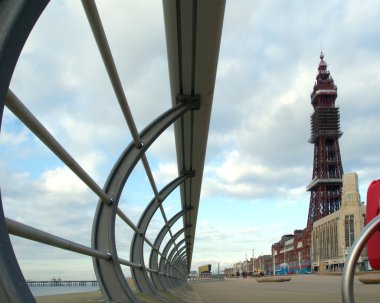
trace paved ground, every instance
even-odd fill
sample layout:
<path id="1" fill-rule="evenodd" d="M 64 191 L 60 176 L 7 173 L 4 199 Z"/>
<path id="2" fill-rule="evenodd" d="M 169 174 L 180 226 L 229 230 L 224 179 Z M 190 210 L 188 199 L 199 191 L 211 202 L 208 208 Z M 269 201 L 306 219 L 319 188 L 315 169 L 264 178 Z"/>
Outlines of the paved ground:
<path id="1" fill-rule="evenodd" d="M 71 294 L 59 295 L 54 295 L 37 297 L 36 299 L 37 303 L 83 303 L 96 302 L 96 301 L 101 299 L 102 295 L 100 291 L 97 291 L 93 292 L 87 292 Z M 103 301 L 99 301 L 97 302 L 101 302 Z"/>
<path id="2" fill-rule="evenodd" d="M 264 303 L 299 303 L 303 302 L 316 303 L 337 303 L 342 302 L 341 295 L 341 276 L 332 276 L 303 275 L 299 276 L 291 276 L 291 280 L 287 282 L 266 282 L 258 283 L 255 278 L 242 279 L 227 279 L 224 281 L 210 282 L 199 284 L 191 284 L 180 290 L 176 290 L 169 292 L 162 292 L 161 295 L 165 298 L 167 302 L 182 303 L 251 303 L 259 302 Z M 380 284 L 367 285 L 358 281 L 358 277 L 355 277 L 354 290 L 356 303 L 380 303 Z M 75 303 L 102 302 L 100 292 L 43 297 L 36 300 L 40 303 L 50 303 L 54 302 Z M 142 303 L 164 302 L 146 295 L 139 294 L 138 297 Z"/>
<path id="3" fill-rule="evenodd" d="M 333 303 L 342 302 L 341 295 L 341 276 L 300 275 L 302 276 L 292 276 L 291 281 L 285 282 L 276 282 L 258 283 L 255 279 L 251 278 L 245 279 L 241 278 L 237 279 L 227 279 L 221 282 L 212 282 L 205 284 L 192 284 L 191 288 L 200 295 L 204 303 L 253 303 L 258 302 L 263 303 L 267 302 L 274 303 L 295 303 L 300 302 Z M 356 303 L 376 303 L 380 302 L 380 284 L 364 285 L 355 278 L 354 287 L 354 291 Z"/>

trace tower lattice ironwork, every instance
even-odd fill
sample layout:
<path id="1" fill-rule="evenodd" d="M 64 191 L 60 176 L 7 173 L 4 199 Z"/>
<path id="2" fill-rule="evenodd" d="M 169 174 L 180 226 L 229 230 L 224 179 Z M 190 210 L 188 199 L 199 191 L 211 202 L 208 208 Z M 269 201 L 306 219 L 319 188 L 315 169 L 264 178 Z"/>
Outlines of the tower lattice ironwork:
<path id="1" fill-rule="evenodd" d="M 338 140 L 342 135 L 340 128 L 340 119 L 339 108 L 335 107 L 335 101 L 337 97 L 337 87 L 327 68 L 323 53 L 321 53 L 319 66 L 315 84 L 311 96 L 311 103 L 314 108 L 314 112 L 311 117 L 311 137 L 308 141 L 314 145 L 314 155 L 312 180 L 306 189 L 311 192 L 307 228 L 312 228 L 313 222 L 340 209 L 341 201 L 341 195 L 343 170 Z"/>

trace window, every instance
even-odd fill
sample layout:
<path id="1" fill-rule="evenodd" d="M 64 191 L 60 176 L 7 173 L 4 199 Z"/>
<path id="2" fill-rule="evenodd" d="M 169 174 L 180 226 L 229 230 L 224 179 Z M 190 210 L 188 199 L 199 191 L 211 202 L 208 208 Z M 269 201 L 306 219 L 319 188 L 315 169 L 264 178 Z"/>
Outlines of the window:
<path id="1" fill-rule="evenodd" d="M 345 246 L 346 248 L 350 248 L 352 245 L 354 241 L 354 215 L 352 214 L 350 215 L 346 215 L 345 218 Z"/>

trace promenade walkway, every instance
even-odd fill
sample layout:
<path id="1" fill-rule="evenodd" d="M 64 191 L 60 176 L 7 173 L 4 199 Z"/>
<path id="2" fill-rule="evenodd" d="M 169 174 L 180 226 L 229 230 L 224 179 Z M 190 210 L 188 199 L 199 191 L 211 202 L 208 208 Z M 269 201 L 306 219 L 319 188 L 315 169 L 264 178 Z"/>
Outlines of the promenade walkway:
<path id="1" fill-rule="evenodd" d="M 342 302 L 341 295 L 341 276 L 299 275 L 301 276 L 292 276 L 290 282 L 275 282 L 259 283 L 253 278 L 226 279 L 224 282 L 214 282 L 202 284 L 195 284 L 191 285 L 192 290 L 199 294 L 204 303 L 253 303 L 257 302 L 264 303 L 296 303 L 300 302 L 321 303 L 337 303 Z M 356 303 L 376 303 L 380 302 L 380 284 L 364 285 L 355 276 L 354 289 Z"/>
<path id="2" fill-rule="evenodd" d="M 258 283 L 255 278 L 239 279 L 232 278 L 221 281 L 189 284 L 180 292 L 175 290 L 161 294 L 169 301 L 176 303 L 287 303 L 337 303 L 342 302 L 341 295 L 341 276 L 299 275 L 301 276 L 291 276 L 291 281 L 287 282 L 268 282 Z M 358 281 L 358 277 L 355 277 L 354 288 L 356 303 L 376 303 L 380 302 L 380 284 L 365 285 Z M 77 303 L 102 302 L 100 292 L 93 292 L 93 293 L 70 295 L 43 297 L 36 300 L 40 303 L 50 303 L 54 302 Z M 140 294 L 138 299 L 143 303 L 154 303 L 163 302 L 149 296 Z"/>

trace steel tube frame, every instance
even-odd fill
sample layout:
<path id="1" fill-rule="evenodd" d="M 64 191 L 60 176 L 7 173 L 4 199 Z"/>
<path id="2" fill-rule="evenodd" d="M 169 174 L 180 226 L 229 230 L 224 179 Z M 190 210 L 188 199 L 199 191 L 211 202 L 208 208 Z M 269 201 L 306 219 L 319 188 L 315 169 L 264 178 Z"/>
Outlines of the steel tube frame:
<path id="1" fill-rule="evenodd" d="M 72 169 L 74 173 L 78 175 L 103 201 L 108 198 L 109 205 L 112 200 L 105 193 L 87 174 L 79 165 L 65 150 L 31 113 L 11 91 L 9 91 L 6 100 L 7 107 L 19 117 L 21 121 L 33 131 L 61 160 Z M 126 222 L 133 228 L 140 238 L 140 237 L 154 249 L 156 249 L 152 243 L 145 237 L 143 232 L 131 222 L 129 218 L 118 208 L 116 212 Z M 137 287 L 141 291 L 148 291 L 147 287 Z M 149 289 L 154 293 L 154 287 Z M 145 274 L 145 280 L 149 281 L 146 276 Z M 163 196 L 162 194 L 157 196 Z M 131 247 L 134 247 L 133 243 Z M 140 279 L 136 279 L 138 282 Z"/>
<path id="2" fill-rule="evenodd" d="M 144 266 L 141 264 L 136 264 L 127 260 L 120 258 L 118 260 L 121 265 L 123 265 L 135 268 L 141 268 Z"/>
<path id="3" fill-rule="evenodd" d="M 2 0 L 0 3 L 0 124 L 2 120 L 5 99 L 14 69 L 21 51 L 30 32 L 48 3 L 48 0 L 33 1 L 27 0 Z M 6 303 L 23 303 L 36 302 L 30 290 L 20 269 L 10 241 L 4 217 L 1 195 L 0 196 L 0 266 L 1 270 L 0 277 L 0 301 Z"/>
<path id="4" fill-rule="evenodd" d="M 57 236 L 38 229 L 30 226 L 8 218 L 5 218 L 7 228 L 9 233 L 13 235 L 31 240 L 70 251 L 98 258 L 105 260 L 110 260 L 111 256 L 107 254 L 83 245 Z"/>
<path id="5" fill-rule="evenodd" d="M 64 162 L 76 163 L 71 157 L 48 132 L 17 98 L 13 93 L 9 92 L 7 99 L 7 106 L 28 126 L 37 134 L 39 138 L 49 146 L 53 146 L 51 148 L 59 157 L 64 159 Z M 96 250 L 86 251 L 82 246 L 81 250 L 75 243 L 49 235 L 41 231 L 34 230 L 33 236 L 28 235 L 26 238 L 38 238 L 40 242 L 52 245 L 66 249 L 90 255 L 96 258 L 110 260 L 111 258 L 108 254 L 102 255 L 97 255 L 93 252 L 99 252 Z M 131 222 L 127 216 L 117 207 L 116 213 L 135 230 L 135 237 L 143 239 L 147 243 L 156 251 L 156 248 L 145 236 L 143 232 Z M 172 185 L 168 187 L 171 191 L 160 193 L 160 197 L 165 197 L 177 186 L 186 180 L 188 176 L 180 177 L 174 182 L 175 186 Z M 140 263 L 118 260 L 118 263 L 131 266 L 132 270 L 137 269 L 141 270 L 144 268 L 140 265 L 135 265 Z M 81 168 L 74 165 L 70 165 L 75 169 L 81 173 Z M 190 105 L 185 103 L 185 110 L 191 109 Z M 139 287 L 140 291 L 146 291 L 146 288 Z M 145 281 L 149 281 L 144 270 Z M 155 198 L 151 203 L 150 206 L 157 201 Z M 179 115 L 182 115 L 182 110 L 180 107 Z M 169 115 L 163 115 L 163 117 L 168 117 L 173 118 Z M 147 223 L 150 222 L 151 217 L 149 217 Z M 85 175 L 82 179 L 88 175 L 83 171 Z M 145 231 L 146 231 L 148 224 L 146 224 Z M 163 132 L 162 128 L 158 131 Z M 150 289 L 154 292 L 154 288 Z M 102 190 L 103 195 L 107 195 L 103 192 Z M 169 113 L 174 111 L 170 110 Z M 40 232 L 39 236 L 36 235 Z M 137 278 L 136 281 L 140 281 Z"/>
<path id="6" fill-rule="evenodd" d="M 5 100 L 5 104 L 34 134 L 61 160 L 97 195 L 102 201 L 108 204 L 112 204 L 112 200 L 101 188 L 72 157 L 59 143 L 39 121 L 16 96 L 10 89 L 8 92 Z"/>
<path id="7" fill-rule="evenodd" d="M 127 102 L 116 68 L 98 12 L 94 1 L 82 1 L 83 5 L 96 41 L 108 73 L 116 95 L 129 127 L 136 147 L 141 147 L 142 141 L 140 137 L 138 136 L 136 127 Z M 143 245 L 144 239 L 154 250 L 158 250 L 144 237 L 142 240 L 140 235 L 145 233 L 151 218 L 157 209 L 154 209 L 152 214 L 147 218 L 146 213 L 141 217 L 145 219 L 143 231 L 141 232 L 141 225 L 144 220 L 140 220 L 139 226 L 137 228 L 140 232 L 135 234 L 131 247 L 131 252 L 132 260 L 137 259 L 143 263 L 141 259 L 143 256 Z M 155 288 L 151 283 L 149 278 L 145 270 L 136 271 L 138 270 L 132 268 L 132 274 L 135 280 L 138 290 L 156 294 Z M 144 153 L 141 158 L 143 165 L 145 169 L 152 188 L 155 195 L 155 200 L 158 204 L 162 202 L 162 195 L 159 194 L 147 159 Z M 167 219 L 164 211 L 161 205 L 159 205 L 163 218 L 167 226 Z M 139 241 L 138 245 L 135 244 Z M 169 229 L 170 234 L 172 235 Z"/>
<path id="8" fill-rule="evenodd" d="M 186 254 L 186 249 L 185 240 L 187 239 L 184 239 L 179 242 L 179 245 L 184 245 L 178 250 L 178 254 L 177 251 L 173 249 L 170 253 L 165 267 L 166 267 L 166 274 L 170 277 L 174 277 L 178 279 L 178 280 L 173 281 L 173 278 L 172 280 L 173 285 L 174 283 L 174 287 L 180 286 L 183 282 L 177 281 L 181 278 L 172 271 L 175 269 L 179 270 L 178 268 L 177 259 L 181 254 L 182 253 Z"/>
<path id="9" fill-rule="evenodd" d="M 95 2 L 92 0 L 82 0 L 82 4 L 95 39 L 98 46 L 99 51 L 101 55 L 112 85 L 121 109 L 129 128 L 134 142 L 136 147 L 140 147 L 142 144 L 141 140 L 138 136 L 138 132 L 131 112 L 122 86 L 112 54 L 105 33 Z"/>
<path id="10" fill-rule="evenodd" d="M 187 264 L 186 257 L 187 253 L 186 251 L 186 247 L 184 246 L 181 250 L 180 254 L 175 254 L 172 262 L 173 268 L 177 268 L 178 270 L 185 264 Z M 178 277 L 183 281 L 179 284 L 181 284 L 187 280 L 183 278 L 188 276 L 185 274 Z M 186 271 L 186 268 L 183 268 L 184 271 Z"/>
<path id="11" fill-rule="evenodd" d="M 138 228 L 145 234 L 148 228 L 150 222 L 153 217 L 160 206 L 162 207 L 162 203 L 171 192 L 189 178 L 189 175 L 182 175 L 177 178 L 170 183 L 159 192 L 160 202 L 158 202 L 155 198 L 150 202 L 141 216 L 138 224 Z M 131 273 L 135 281 L 136 286 L 139 291 L 144 292 L 151 293 L 157 295 L 156 289 L 153 283 L 144 270 L 131 269 Z M 135 233 L 131 243 L 131 250 L 130 257 L 132 262 L 139 263 L 144 263 L 143 242 L 140 235 Z M 153 251 L 158 251 L 158 248 L 152 245 Z"/>
<path id="12" fill-rule="evenodd" d="M 158 234 L 155 240 L 154 245 L 159 249 L 161 245 L 163 240 L 168 232 L 170 231 L 170 227 L 174 225 L 177 221 L 179 219 L 183 216 L 186 210 L 181 210 L 169 220 L 167 225 L 164 225 Z M 166 281 L 164 277 L 157 275 L 152 275 L 151 278 L 154 285 L 156 289 L 161 290 L 165 290 L 169 289 L 169 287 L 166 283 Z M 159 272 L 158 255 L 157 251 L 153 250 L 152 249 L 151 254 L 149 260 L 149 267 L 152 268 L 156 268 Z M 161 258 L 162 256 L 165 261 L 165 258 L 161 253 Z M 173 239 L 173 235 L 171 235 L 171 239 Z"/>
<path id="13" fill-rule="evenodd" d="M 360 233 L 357 238 L 354 242 L 347 257 L 342 276 L 342 282 L 341 286 L 342 300 L 343 303 L 355 303 L 353 285 L 355 267 L 361 252 L 368 241 L 376 231 L 380 229 L 380 214 L 369 222 Z"/>
<path id="14" fill-rule="evenodd" d="M 13 220 L 9 218 L 5 218 L 6 225 L 9 233 L 10 234 L 27 239 L 59 248 L 70 251 L 93 257 L 105 260 L 111 260 L 111 255 L 96 250 L 90 247 L 65 239 L 30 226 L 17 221 Z M 120 264 L 132 267 L 141 269 L 143 265 L 138 264 L 119 258 Z"/>
<path id="15" fill-rule="evenodd" d="M 184 227 L 178 231 L 174 234 L 173 238 L 171 238 L 165 246 L 162 253 L 162 257 L 160 258 L 159 267 L 159 271 L 165 273 L 164 280 L 164 284 L 168 286 L 166 287 L 169 289 L 174 287 L 173 283 L 172 285 L 172 280 L 169 274 L 166 270 L 168 262 L 169 262 L 168 257 L 167 257 L 171 247 L 176 239 L 182 235 L 183 234 L 184 234 L 186 228 Z M 184 240 L 182 240 L 177 244 L 181 246 L 181 242 L 183 243 Z"/>
<path id="16" fill-rule="evenodd" d="M 100 52 L 105 66 L 121 108 L 130 130 L 134 142 L 137 147 L 141 147 L 143 143 L 139 137 L 137 129 L 126 98 L 113 58 L 98 11 L 94 1 L 90 0 L 91 1 L 81 1 L 84 8 Z M 147 159 L 145 153 L 142 157 L 142 162 L 157 200 L 159 201 L 158 191 Z M 153 245 L 149 240 L 144 237 L 144 240 L 154 249 Z M 131 226 L 131 221 L 128 219 L 127 224 Z M 163 214 L 165 221 L 166 219 L 164 212 Z"/>
<path id="17" fill-rule="evenodd" d="M 120 208 L 117 208 L 116 213 L 118 216 L 120 218 L 130 227 L 134 230 L 134 232 L 143 238 L 144 240 L 151 248 L 156 249 L 156 248 L 151 241 L 147 238 L 146 237 L 144 233 L 140 230 L 138 228 L 128 217 Z"/>
<path id="18" fill-rule="evenodd" d="M 197 111 L 189 112 L 180 120 L 175 123 L 175 129 L 178 171 L 186 170 L 191 171 L 196 175 L 181 186 L 181 198 L 182 208 L 192 208 L 183 219 L 183 225 L 188 227 L 187 234 L 187 248 L 188 272 L 191 264 L 194 244 L 194 239 L 200 195 L 205 157 L 204 151 L 207 145 L 207 138 L 216 72 L 215 68 L 217 64 L 225 4 L 225 0 L 217 1 L 179 1 L 163 0 L 169 68 L 172 98 L 173 106 L 183 98 L 190 96 L 194 98 L 199 94 L 201 108 Z"/>
<path id="19" fill-rule="evenodd" d="M 103 189 L 99 186 L 9 89 L 9 84 L 21 50 L 30 32 L 49 1 L 45 0 L 1 0 L 0 8 L 0 123 L 2 118 L 4 102 L 36 136 L 82 180 L 99 198 L 93 225 L 91 248 L 56 236 L 5 217 L 0 203 L 0 269 L 0 302 L 35 302 L 17 263 L 9 238 L 9 233 L 53 246 L 93 257 L 94 268 L 105 299 L 116 302 L 138 302 L 125 280 L 121 265 L 129 267 L 139 290 L 157 295 L 156 289 L 169 289 L 185 282 L 191 261 L 197 213 L 210 114 L 225 1 L 221 0 L 215 3 L 192 1 L 163 1 L 164 5 L 171 87 L 175 97 L 172 108 L 155 120 L 139 134 L 134 121 L 112 56 L 98 11 L 93 0 L 81 0 L 120 107 L 132 136 L 132 142 L 123 152 L 113 168 Z M 179 176 L 159 192 L 145 153 L 158 136 L 175 122 L 175 133 Z M 133 169 L 140 160 L 142 162 L 155 197 L 148 205 L 136 226 L 118 206 L 121 193 Z M 115 225 L 116 215 L 135 232 L 131 246 L 131 261 L 118 258 L 115 239 Z M 164 199 L 179 185 L 183 209 L 169 220 L 163 207 Z M 165 223 L 153 244 L 145 235 L 151 220 L 159 208 Z M 179 218 L 183 219 L 183 228 L 173 235 L 171 228 Z M 143 257 L 145 242 L 151 247 L 148 268 Z M 173 33 L 178 36 L 174 39 L 180 53 L 173 55 L 171 41 Z M 179 73 L 173 73 L 173 60 L 177 60 L 178 54 Z M 199 33 L 195 24 L 199 24 L 198 16 L 205 23 Z M 161 252 L 161 245 L 163 240 L 169 233 L 170 239 Z M 176 19 L 175 27 L 167 26 L 174 15 Z M 179 78 L 180 90 L 172 75 Z M 180 242 L 175 243 L 180 236 L 184 237 Z M 193 150 L 196 142 L 197 150 Z"/>
<path id="20" fill-rule="evenodd" d="M 118 261 L 116 245 L 115 244 L 115 218 L 121 193 L 128 178 L 135 166 L 158 136 L 175 121 L 185 113 L 194 108 L 192 103 L 183 102 L 172 108 L 158 118 L 140 133 L 140 137 L 144 143 L 142 147 L 137 147 L 133 142 L 127 147 L 116 163 L 109 176 L 105 186 L 104 190 L 115 202 L 111 205 L 106 205 L 99 201 L 93 224 L 92 239 L 92 245 L 95 249 L 109 252 L 112 256 L 112 262 L 106 262 L 94 258 L 93 261 L 96 275 L 104 296 L 108 300 L 113 301 L 130 300 L 130 302 L 135 302 L 136 298 L 127 283 Z M 137 226 L 139 236 L 144 235 Z"/>

